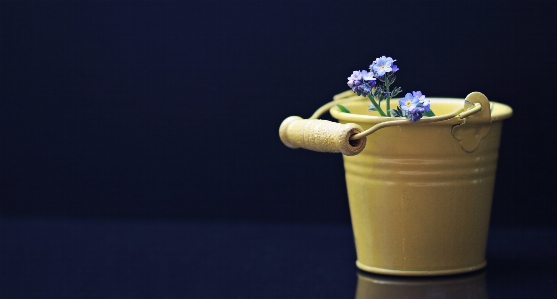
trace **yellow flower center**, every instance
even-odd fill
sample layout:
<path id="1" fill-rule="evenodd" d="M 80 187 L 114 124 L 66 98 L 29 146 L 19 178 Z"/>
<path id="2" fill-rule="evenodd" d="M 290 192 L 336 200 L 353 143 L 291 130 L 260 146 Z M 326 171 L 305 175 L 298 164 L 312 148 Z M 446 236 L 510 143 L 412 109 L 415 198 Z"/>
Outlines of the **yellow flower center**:
<path id="1" fill-rule="evenodd" d="M 405 104 L 406 104 L 406 106 L 410 107 L 412 105 L 412 101 L 408 100 L 407 100 Z"/>

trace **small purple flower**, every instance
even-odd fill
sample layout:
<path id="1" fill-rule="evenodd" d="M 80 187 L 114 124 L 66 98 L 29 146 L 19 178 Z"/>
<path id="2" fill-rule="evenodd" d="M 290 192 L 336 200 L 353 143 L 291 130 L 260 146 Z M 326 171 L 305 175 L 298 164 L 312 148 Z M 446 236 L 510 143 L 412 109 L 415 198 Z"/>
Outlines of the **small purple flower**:
<path id="1" fill-rule="evenodd" d="M 364 83 L 357 86 L 354 86 L 351 90 L 359 96 L 361 95 L 366 96 L 367 96 L 371 93 L 372 89 L 372 87 L 371 85 L 367 83 Z M 376 81 L 371 81 L 374 82 Z"/>
<path id="2" fill-rule="evenodd" d="M 422 100 L 424 97 L 425 99 L 425 95 L 422 94 L 421 91 L 413 91 L 412 94 L 412 96 L 416 97 L 420 100 Z"/>
<path id="3" fill-rule="evenodd" d="M 348 80 L 347 84 L 352 90 L 355 94 L 366 96 L 370 94 L 373 86 L 376 84 L 376 78 L 373 77 L 373 73 L 363 70 L 361 71 L 353 71 L 353 74 L 347 78 Z"/>
<path id="4" fill-rule="evenodd" d="M 383 56 L 379 58 L 378 58 L 370 65 L 370 69 L 375 72 L 378 77 L 385 75 L 385 73 L 393 71 L 392 66 L 394 61 L 391 57 L 387 57 Z M 396 69 L 398 70 L 398 66 Z"/>
<path id="5" fill-rule="evenodd" d="M 415 108 L 415 109 L 411 111 L 411 112 L 407 114 L 408 119 L 412 122 L 415 122 L 422 118 L 423 114 L 424 113 L 420 111 L 424 109 Z"/>
<path id="6" fill-rule="evenodd" d="M 374 77 L 373 76 L 373 72 L 367 72 L 366 70 L 362 70 L 361 72 L 363 80 L 367 83 L 372 83 L 369 81 L 373 81 L 372 86 L 375 85 L 376 78 Z"/>
<path id="7" fill-rule="evenodd" d="M 361 84 L 363 75 L 362 74 L 360 71 L 353 71 L 353 73 L 350 77 L 346 78 L 348 79 L 348 82 L 347 83 L 350 88 L 352 88 Z"/>
<path id="8" fill-rule="evenodd" d="M 399 69 L 397 65 L 394 64 L 391 66 L 392 70 L 393 73 L 398 71 Z"/>
<path id="9" fill-rule="evenodd" d="M 418 106 L 423 108 L 424 110 L 423 114 L 424 113 L 430 111 L 430 101 L 425 98 L 425 95 L 422 94 L 421 91 L 413 91 L 413 93 L 412 93 L 415 98 L 418 98 L 419 102 L 420 102 Z"/>

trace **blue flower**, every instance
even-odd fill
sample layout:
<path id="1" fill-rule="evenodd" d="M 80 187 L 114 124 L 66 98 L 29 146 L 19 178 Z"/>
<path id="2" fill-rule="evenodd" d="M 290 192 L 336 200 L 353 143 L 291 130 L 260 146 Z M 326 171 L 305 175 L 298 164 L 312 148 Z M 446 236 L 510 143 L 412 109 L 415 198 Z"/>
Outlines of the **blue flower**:
<path id="1" fill-rule="evenodd" d="M 415 97 L 411 94 L 407 93 L 404 98 L 399 99 L 399 104 L 403 112 L 407 114 L 412 112 L 417 106 L 419 103 L 419 99 Z"/>
<path id="2" fill-rule="evenodd" d="M 394 61 L 391 57 L 387 57 L 383 56 L 381 57 L 376 59 L 370 66 L 370 70 L 374 71 L 378 77 L 385 75 L 385 73 L 394 71 L 392 67 L 395 60 Z M 395 71 L 399 68 L 395 66 L 396 70 Z"/>
<path id="3" fill-rule="evenodd" d="M 400 107 L 404 115 L 413 122 L 415 122 L 422 118 L 423 114 L 430 111 L 430 103 L 420 91 L 413 91 L 412 94 L 408 93 L 404 96 L 406 97 L 400 99 L 399 102 Z"/>

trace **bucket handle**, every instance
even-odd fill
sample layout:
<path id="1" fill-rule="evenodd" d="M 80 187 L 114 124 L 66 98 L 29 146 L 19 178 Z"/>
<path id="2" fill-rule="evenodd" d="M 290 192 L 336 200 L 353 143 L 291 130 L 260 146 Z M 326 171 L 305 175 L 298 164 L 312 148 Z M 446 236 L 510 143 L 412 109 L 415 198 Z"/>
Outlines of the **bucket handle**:
<path id="1" fill-rule="evenodd" d="M 283 143 L 290 148 L 303 148 L 320 152 L 342 153 L 349 156 L 359 154 L 365 147 L 366 137 L 380 129 L 393 126 L 400 126 L 438 122 L 452 119 L 458 116 L 462 123 L 453 127 L 451 134 L 460 142 L 461 147 L 467 152 L 473 152 L 479 145 L 480 140 L 486 136 L 489 131 L 491 120 L 490 109 L 482 109 L 482 107 L 491 107 L 486 96 L 479 92 L 472 92 L 465 98 L 464 106 L 450 113 L 421 119 L 415 122 L 406 119 L 386 121 L 377 124 L 364 131 L 359 125 L 352 123 L 342 124 L 325 120 L 317 119 L 335 105 L 360 99 L 360 97 L 347 97 L 348 93 L 343 93 L 334 97 L 334 101 L 328 103 L 318 108 L 310 118 L 306 119 L 296 116 L 289 117 L 283 121 L 279 129 L 279 135 Z"/>

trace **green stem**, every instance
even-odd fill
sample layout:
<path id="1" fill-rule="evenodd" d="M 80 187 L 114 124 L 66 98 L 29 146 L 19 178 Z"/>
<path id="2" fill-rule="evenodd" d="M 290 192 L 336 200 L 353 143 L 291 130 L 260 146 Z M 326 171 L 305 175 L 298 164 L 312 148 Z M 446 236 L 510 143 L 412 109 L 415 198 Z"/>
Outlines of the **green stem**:
<path id="1" fill-rule="evenodd" d="M 391 116 L 390 109 L 390 101 L 391 97 L 390 93 L 389 93 L 386 100 L 387 102 L 386 101 L 387 116 L 389 117 Z"/>
<path id="2" fill-rule="evenodd" d="M 369 94 L 368 97 L 373 105 L 379 113 L 382 116 L 386 116 L 384 112 L 381 108 L 377 103 L 375 100 L 373 95 L 371 94 Z"/>
<path id="3" fill-rule="evenodd" d="M 391 97 L 390 90 L 390 84 L 391 84 L 390 80 L 386 80 L 385 84 L 387 91 L 386 106 L 387 112 L 387 116 L 389 117 L 391 116 L 390 109 L 390 101 Z"/>

